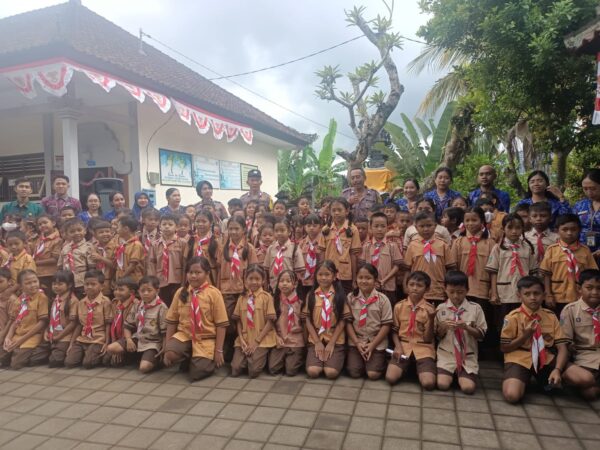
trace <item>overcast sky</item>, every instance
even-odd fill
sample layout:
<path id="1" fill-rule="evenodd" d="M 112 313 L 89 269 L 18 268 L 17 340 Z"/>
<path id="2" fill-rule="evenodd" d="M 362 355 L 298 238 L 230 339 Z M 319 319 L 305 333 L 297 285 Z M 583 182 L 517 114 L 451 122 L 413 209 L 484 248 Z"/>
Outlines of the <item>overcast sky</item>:
<path id="1" fill-rule="evenodd" d="M 228 75 L 273 65 L 317 51 L 361 34 L 357 28 L 346 26 L 344 10 L 356 4 L 367 4 L 367 18 L 386 11 L 382 3 L 376 0 L 349 1 L 339 0 L 306 0 L 300 1 L 254 0 L 83 0 L 84 5 L 135 35 L 140 29 L 213 70 Z M 318 80 L 314 73 L 325 65 L 339 65 L 344 74 L 365 61 L 377 60 L 377 50 L 364 38 L 318 56 L 280 68 L 258 74 L 235 78 L 238 82 L 268 98 L 326 126 L 332 117 L 338 121 L 338 131 L 350 136 L 347 112 L 339 105 L 320 100 L 313 94 Z M 393 57 L 399 69 L 405 91 L 391 120 L 400 123 L 400 112 L 413 116 L 426 92 L 439 75 L 427 73 L 416 76 L 405 72 L 407 63 L 420 53 L 422 44 L 405 41 L 403 50 L 393 52 Z M 324 134 L 324 129 L 247 92 L 223 79 L 217 83 L 282 122 L 302 132 Z M 394 30 L 414 39 L 419 26 L 426 22 L 427 17 L 420 13 L 416 0 L 397 0 L 394 15 Z M 0 5 L 0 18 L 59 3 L 54 0 L 1 0 Z M 215 75 L 171 52 L 147 39 L 148 43 L 169 54 L 208 78 Z M 351 139 L 338 135 L 336 146 L 352 149 L 355 145 Z"/>

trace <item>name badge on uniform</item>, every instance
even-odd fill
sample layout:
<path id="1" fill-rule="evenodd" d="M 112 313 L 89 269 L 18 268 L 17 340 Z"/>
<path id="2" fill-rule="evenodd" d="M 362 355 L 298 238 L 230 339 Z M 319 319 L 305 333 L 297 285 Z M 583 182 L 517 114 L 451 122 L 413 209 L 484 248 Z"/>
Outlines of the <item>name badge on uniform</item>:
<path id="1" fill-rule="evenodd" d="M 588 231 L 590 232 L 586 232 L 585 236 L 586 240 L 586 245 L 589 247 L 597 247 L 599 242 L 599 235 L 600 233 L 592 231 Z"/>

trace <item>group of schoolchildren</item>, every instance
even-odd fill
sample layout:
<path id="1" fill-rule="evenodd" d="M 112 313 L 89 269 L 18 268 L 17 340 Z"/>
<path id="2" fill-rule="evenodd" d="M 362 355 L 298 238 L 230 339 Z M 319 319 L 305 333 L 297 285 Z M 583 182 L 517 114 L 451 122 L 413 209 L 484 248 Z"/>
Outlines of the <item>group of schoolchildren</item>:
<path id="1" fill-rule="evenodd" d="M 222 221 L 211 208 L 187 209 L 185 217 L 146 209 L 139 220 L 122 208 L 111 223 L 94 217 L 86 226 L 78 217 L 59 221 L 50 215 L 37 216 L 34 240 L 22 231 L 7 232 L 0 255 L 0 364 L 16 369 L 35 364 L 71 367 L 118 366 L 135 363 L 143 373 L 180 364 L 193 380 L 205 379 L 228 360 L 233 377 L 245 373 L 254 378 L 263 373 L 295 375 L 304 367 L 308 377 L 337 378 L 345 367 L 349 376 L 398 382 L 413 366 L 424 389 L 449 389 L 455 380 L 462 392 L 473 393 L 477 385 L 479 345 L 485 358 L 504 354 L 505 372 L 502 390 L 507 401 L 520 401 L 532 376 L 547 390 L 567 383 L 578 387 L 586 398 L 598 397 L 600 355 L 600 272 L 589 249 L 579 242 L 580 223 L 577 215 L 565 214 L 553 220 L 549 204 L 537 203 L 510 214 L 498 212 L 492 199 L 481 198 L 474 207 L 456 201 L 437 222 L 433 200 L 419 199 L 413 212 L 399 210 L 397 204 L 376 205 L 368 217 L 353 221 L 350 204 L 342 197 L 324 199 L 317 214 L 311 211 L 309 199 L 301 198 L 291 218 L 286 203 L 275 201 L 272 212 L 261 201 L 229 201 L 230 218 Z"/>

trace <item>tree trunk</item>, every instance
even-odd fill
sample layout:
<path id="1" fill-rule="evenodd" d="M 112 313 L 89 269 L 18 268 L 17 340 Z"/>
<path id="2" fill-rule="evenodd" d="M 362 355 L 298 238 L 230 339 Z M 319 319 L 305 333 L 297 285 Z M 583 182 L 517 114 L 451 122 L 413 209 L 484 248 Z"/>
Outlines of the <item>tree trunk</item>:
<path id="1" fill-rule="evenodd" d="M 515 162 L 515 151 L 514 146 L 516 135 L 516 126 L 510 129 L 507 138 L 506 146 L 507 152 L 507 156 L 509 167 L 506 174 L 508 178 L 509 184 L 514 187 L 520 197 L 524 196 L 525 192 L 524 188 L 521 183 L 517 175 L 517 170 Z"/>
<path id="2" fill-rule="evenodd" d="M 568 156 L 570 152 L 570 149 L 561 149 L 555 152 L 555 158 L 557 174 L 557 178 L 556 183 L 560 189 L 564 191 L 565 187 L 566 177 L 567 162 Z"/>

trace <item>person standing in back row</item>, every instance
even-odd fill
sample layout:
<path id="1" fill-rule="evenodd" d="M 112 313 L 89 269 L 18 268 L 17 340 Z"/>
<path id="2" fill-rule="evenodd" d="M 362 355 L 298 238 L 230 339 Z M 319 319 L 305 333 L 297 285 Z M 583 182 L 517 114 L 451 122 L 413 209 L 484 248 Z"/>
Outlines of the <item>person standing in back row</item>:
<path id="1" fill-rule="evenodd" d="M 261 171 L 257 169 L 253 169 L 248 172 L 246 184 L 249 186 L 249 192 L 247 192 L 240 197 L 245 210 L 246 205 L 252 200 L 257 201 L 261 205 L 271 211 L 273 204 L 271 196 L 265 192 L 261 191 L 262 179 Z"/>
<path id="2" fill-rule="evenodd" d="M 56 175 L 54 178 L 52 183 L 54 194 L 46 197 L 41 200 L 41 205 L 47 214 L 56 218 L 58 218 L 62 209 L 66 206 L 70 206 L 74 208 L 76 214 L 79 214 L 82 210 L 81 204 L 79 199 L 68 196 L 68 190 L 70 186 L 70 180 L 68 176 L 64 175 Z"/>
<path id="3" fill-rule="evenodd" d="M 349 171 L 348 178 L 348 182 L 350 186 L 342 191 L 342 195 L 350 203 L 351 207 L 352 216 L 354 219 L 363 218 L 367 218 L 370 211 L 375 204 L 381 204 L 382 202 L 378 192 L 376 190 L 368 188 L 365 184 L 366 178 L 365 170 L 361 168 L 354 168 Z"/>
<path id="4" fill-rule="evenodd" d="M 469 204 L 474 207 L 482 193 L 492 192 L 496 194 L 498 198 L 498 204 L 496 205 L 498 210 L 506 213 L 510 212 L 510 194 L 499 189 L 494 186 L 497 176 L 495 169 L 490 165 L 484 165 L 479 168 L 477 178 L 478 188 L 470 192 L 468 196 Z"/>

